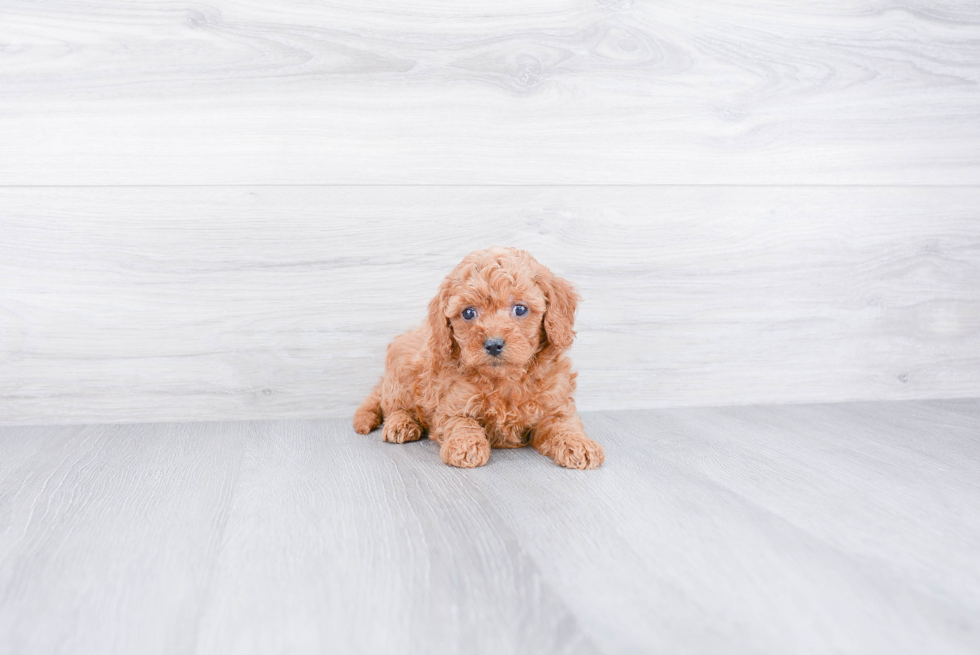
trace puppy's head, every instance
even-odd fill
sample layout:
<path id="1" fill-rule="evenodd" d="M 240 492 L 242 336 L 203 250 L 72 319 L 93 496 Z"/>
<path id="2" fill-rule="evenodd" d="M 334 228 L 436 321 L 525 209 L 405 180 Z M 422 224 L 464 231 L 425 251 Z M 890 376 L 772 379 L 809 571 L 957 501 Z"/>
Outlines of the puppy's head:
<path id="1" fill-rule="evenodd" d="M 574 336 L 574 317 L 578 296 L 568 282 L 555 276 L 525 251 L 496 247 L 471 253 L 447 276 L 429 307 L 430 349 L 435 357 L 444 360 L 457 360 L 465 367 L 493 376 L 503 376 L 518 370 L 526 370 L 537 357 L 556 357 L 571 346 Z"/>

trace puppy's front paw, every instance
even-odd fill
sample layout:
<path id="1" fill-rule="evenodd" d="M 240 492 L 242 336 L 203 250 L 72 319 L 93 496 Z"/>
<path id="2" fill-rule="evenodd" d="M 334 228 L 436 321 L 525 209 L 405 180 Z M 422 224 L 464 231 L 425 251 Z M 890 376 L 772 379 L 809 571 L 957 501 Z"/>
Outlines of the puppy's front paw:
<path id="1" fill-rule="evenodd" d="M 601 446 L 587 437 L 575 435 L 557 437 L 554 441 L 550 455 L 556 464 L 567 468 L 578 469 L 594 469 L 600 466 L 604 460 L 604 452 Z"/>
<path id="2" fill-rule="evenodd" d="M 449 437 L 442 442 L 440 449 L 440 457 L 448 465 L 464 468 L 472 468 L 485 465 L 490 457 L 490 445 L 486 438 L 482 435 L 466 433 Z"/>
<path id="3" fill-rule="evenodd" d="M 380 422 L 376 413 L 369 410 L 362 409 L 358 409 L 353 418 L 353 425 L 356 432 L 360 434 L 368 434 L 379 425 Z"/>
<path id="4" fill-rule="evenodd" d="M 420 439 L 422 435 L 422 430 L 418 422 L 405 413 L 396 412 L 390 416 L 386 417 L 383 426 L 382 437 L 384 442 L 397 443 L 404 443 L 414 441 Z"/>

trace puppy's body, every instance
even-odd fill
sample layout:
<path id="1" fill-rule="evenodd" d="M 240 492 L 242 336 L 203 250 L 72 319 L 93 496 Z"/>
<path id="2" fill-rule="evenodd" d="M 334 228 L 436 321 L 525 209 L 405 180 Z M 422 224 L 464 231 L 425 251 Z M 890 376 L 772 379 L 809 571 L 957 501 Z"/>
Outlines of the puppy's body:
<path id="1" fill-rule="evenodd" d="M 525 251 L 495 248 L 470 254 L 444 281 L 430 305 L 427 323 L 396 338 L 388 347 L 384 377 L 353 417 L 356 431 L 366 434 L 384 421 L 383 440 L 402 444 L 420 438 L 424 432 L 441 444 L 440 453 L 445 463 L 465 467 L 480 466 L 488 460 L 491 448 L 514 448 L 529 444 L 565 467 L 596 468 L 603 460 L 602 448 L 586 436 L 574 406 L 575 375 L 565 354 L 574 337 L 573 324 L 577 296 L 569 284 L 552 274 Z"/>
<path id="2" fill-rule="evenodd" d="M 488 377 L 475 371 L 462 375 L 456 366 L 433 370 L 429 376 L 429 361 L 424 355 L 424 349 L 430 338 L 428 327 L 424 325 L 396 337 L 388 347 L 384 377 L 367 402 L 378 402 L 384 418 L 403 411 L 435 440 L 441 442 L 444 425 L 438 420 L 441 405 L 447 418 L 455 410 L 476 418 L 486 430 L 489 443 L 493 448 L 513 448 L 529 445 L 530 428 L 550 416 L 575 414 L 573 396 L 576 376 L 567 358 L 545 360 L 528 370 L 504 377 Z M 393 428 L 385 436 L 386 441 L 401 442 L 419 438 L 411 434 L 396 435 Z"/>

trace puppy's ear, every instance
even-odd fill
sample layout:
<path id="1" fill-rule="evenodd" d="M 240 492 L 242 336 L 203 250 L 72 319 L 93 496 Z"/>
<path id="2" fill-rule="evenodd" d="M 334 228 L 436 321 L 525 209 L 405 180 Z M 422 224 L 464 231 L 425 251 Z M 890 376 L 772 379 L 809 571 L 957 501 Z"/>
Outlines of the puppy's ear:
<path id="1" fill-rule="evenodd" d="M 430 331 L 429 350 L 438 362 L 447 362 L 453 357 L 456 346 L 449 320 L 445 315 L 450 295 L 450 281 L 448 276 L 442 283 L 437 294 L 429 303 L 427 320 Z"/>
<path id="2" fill-rule="evenodd" d="M 562 352 L 571 347 L 575 335 L 574 326 L 574 316 L 579 298 L 577 293 L 569 282 L 548 272 L 544 277 L 541 284 L 547 298 L 547 307 L 543 321 L 543 325 L 548 341 L 557 352 Z"/>

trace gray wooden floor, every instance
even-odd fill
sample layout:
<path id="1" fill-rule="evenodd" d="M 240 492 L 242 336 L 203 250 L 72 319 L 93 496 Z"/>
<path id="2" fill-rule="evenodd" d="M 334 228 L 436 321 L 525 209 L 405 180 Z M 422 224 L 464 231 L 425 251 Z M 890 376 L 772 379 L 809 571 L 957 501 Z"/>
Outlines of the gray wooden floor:
<path id="1" fill-rule="evenodd" d="M 488 467 L 467 472 L 442 466 L 431 441 L 397 446 L 358 436 L 341 420 L 24 427 L 0 428 L 0 651 L 7 653 L 371 653 L 734 652 L 977 653 L 980 642 L 980 400 L 604 411 L 583 416 L 590 433 L 606 446 L 607 464 L 595 472 L 563 471 L 530 450 L 495 451 Z"/>

